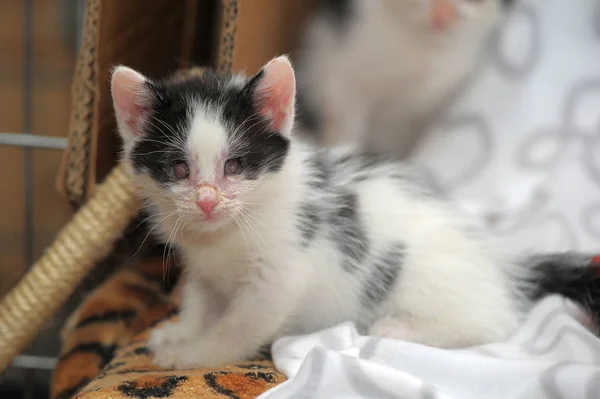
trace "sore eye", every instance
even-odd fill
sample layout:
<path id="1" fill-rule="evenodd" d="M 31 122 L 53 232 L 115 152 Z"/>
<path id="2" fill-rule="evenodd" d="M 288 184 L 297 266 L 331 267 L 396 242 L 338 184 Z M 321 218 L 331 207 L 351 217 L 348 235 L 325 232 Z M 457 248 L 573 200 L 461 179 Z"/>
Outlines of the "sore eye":
<path id="1" fill-rule="evenodd" d="M 172 164 L 172 172 L 176 179 L 181 180 L 187 179 L 189 175 L 189 169 L 187 163 L 183 161 L 177 161 Z"/>
<path id="2" fill-rule="evenodd" d="M 241 172 L 242 160 L 241 158 L 235 158 L 233 159 L 229 159 L 225 164 L 224 168 L 224 172 L 226 176 L 236 175 L 240 173 Z"/>

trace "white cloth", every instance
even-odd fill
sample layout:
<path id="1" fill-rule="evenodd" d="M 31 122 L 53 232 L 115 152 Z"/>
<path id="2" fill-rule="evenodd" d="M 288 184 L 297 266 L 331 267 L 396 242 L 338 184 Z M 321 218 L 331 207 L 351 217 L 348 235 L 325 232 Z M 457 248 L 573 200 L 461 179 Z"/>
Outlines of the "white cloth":
<path id="1" fill-rule="evenodd" d="M 507 247 L 515 251 L 555 251 L 566 250 L 597 251 L 600 243 L 600 0 L 516 0 L 514 12 L 502 29 L 492 47 L 488 64 L 435 127 L 427 133 L 423 144 L 415 153 L 413 162 L 429 170 L 452 200 L 487 223 L 503 240 Z"/>
<path id="2" fill-rule="evenodd" d="M 584 312 L 558 295 L 542 300 L 531 312 L 520 330 L 509 341 L 461 350 L 444 350 L 401 341 L 359 335 L 352 324 L 347 323 L 307 336 L 281 338 L 273 346 L 273 356 L 276 367 L 288 376 L 289 380 L 261 395 L 259 399 L 305 398 L 317 399 L 354 398 L 451 399 L 600 399 L 600 341 L 579 320 L 584 320 Z"/>

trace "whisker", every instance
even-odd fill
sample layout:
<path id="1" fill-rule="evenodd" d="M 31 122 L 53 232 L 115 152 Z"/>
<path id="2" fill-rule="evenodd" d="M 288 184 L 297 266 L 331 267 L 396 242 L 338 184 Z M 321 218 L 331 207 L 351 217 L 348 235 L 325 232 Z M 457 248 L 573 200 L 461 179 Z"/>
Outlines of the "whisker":
<path id="1" fill-rule="evenodd" d="M 165 220 L 177 212 L 173 210 L 173 212 L 169 214 L 162 219 L 153 226 L 146 235 L 139 247 L 136 251 L 128 260 L 130 260 L 136 256 L 139 252 L 143 246 L 149 236 L 155 228 L 159 225 Z"/>
<path id="2" fill-rule="evenodd" d="M 243 226 L 238 218 L 238 217 L 236 214 L 234 217 L 234 221 L 240 230 L 241 233 L 244 239 L 246 247 L 248 247 L 248 243 L 244 230 Z"/>
<path id="3" fill-rule="evenodd" d="M 240 220 L 242 220 L 244 224 L 247 228 L 250 235 L 253 238 L 258 249 L 262 251 L 263 249 L 263 245 L 267 245 L 263 238 L 257 231 L 251 220 L 248 219 L 246 213 L 245 215 L 243 211 L 238 214 L 240 216 Z"/>
<path id="4" fill-rule="evenodd" d="M 154 217 L 161 216 L 176 212 L 177 211 L 169 211 L 171 212 L 166 212 L 153 214 L 145 218 L 136 226 L 134 230 L 136 230 L 145 222 L 150 219 Z"/>
<path id="5" fill-rule="evenodd" d="M 170 267 L 170 250 L 172 246 L 172 242 L 175 238 L 174 234 L 176 231 L 178 225 L 184 216 L 182 214 L 176 221 L 171 229 L 164 249 L 163 250 L 163 281 L 165 281 L 169 271 Z M 165 259 L 165 255 L 167 256 Z"/>

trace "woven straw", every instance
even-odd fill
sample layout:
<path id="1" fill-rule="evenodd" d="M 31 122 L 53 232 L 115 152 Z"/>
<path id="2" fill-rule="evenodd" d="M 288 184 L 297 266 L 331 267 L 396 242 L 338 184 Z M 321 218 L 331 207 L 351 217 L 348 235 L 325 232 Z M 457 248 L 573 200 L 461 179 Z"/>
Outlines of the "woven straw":
<path id="1" fill-rule="evenodd" d="M 232 69 L 234 52 L 238 13 L 239 8 L 237 0 L 222 0 L 222 15 L 220 37 L 218 53 L 218 57 L 217 72 L 226 74 L 231 73 Z"/>
<path id="2" fill-rule="evenodd" d="M 79 51 L 74 72 L 72 91 L 73 100 L 71 108 L 68 137 L 68 146 L 63 154 L 62 164 L 57 181 L 58 190 L 65 194 L 72 205 L 80 206 L 86 195 L 87 179 L 90 156 L 93 117 L 96 94 L 96 70 L 95 66 L 98 23 L 100 4 L 99 0 L 87 0 L 82 41 Z"/>
<path id="3" fill-rule="evenodd" d="M 109 254 L 115 241 L 121 236 L 126 226 L 137 213 L 139 206 L 134 187 L 125 172 L 123 165 L 118 165 L 103 183 L 99 185 L 94 195 L 77 213 L 65 228 L 61 231 L 52 245 L 18 284 L 0 303 L 0 372 L 4 369 L 14 357 L 29 345 L 45 322 L 60 308 L 86 274 L 95 266 L 96 262 Z"/>

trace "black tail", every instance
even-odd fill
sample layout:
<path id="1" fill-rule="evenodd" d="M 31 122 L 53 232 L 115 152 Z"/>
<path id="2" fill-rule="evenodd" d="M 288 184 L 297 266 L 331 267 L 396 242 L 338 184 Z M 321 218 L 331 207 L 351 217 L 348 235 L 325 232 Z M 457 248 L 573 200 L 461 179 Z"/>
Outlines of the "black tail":
<path id="1" fill-rule="evenodd" d="M 600 326 L 600 256 L 590 256 L 571 252 L 569 253 L 535 255 L 526 259 L 526 264 L 530 272 L 524 282 L 524 292 L 529 299 L 536 300 L 551 294 L 559 294 L 578 303 L 590 312 L 596 326 Z"/>

